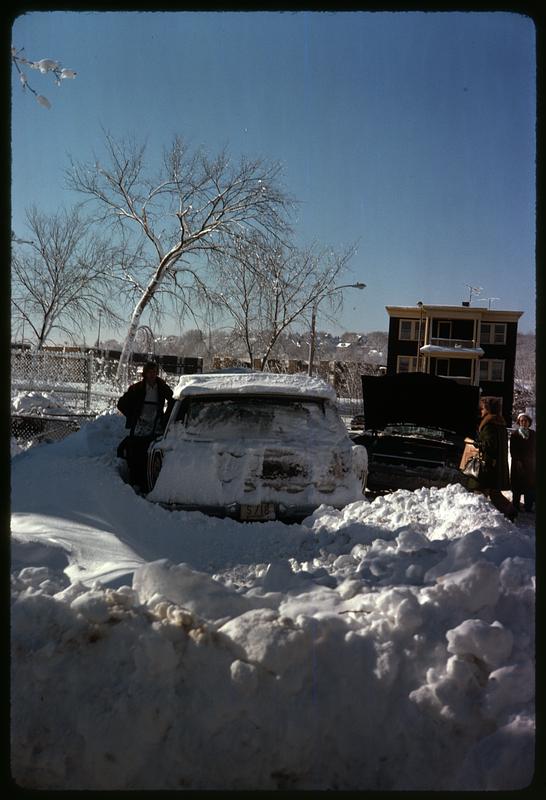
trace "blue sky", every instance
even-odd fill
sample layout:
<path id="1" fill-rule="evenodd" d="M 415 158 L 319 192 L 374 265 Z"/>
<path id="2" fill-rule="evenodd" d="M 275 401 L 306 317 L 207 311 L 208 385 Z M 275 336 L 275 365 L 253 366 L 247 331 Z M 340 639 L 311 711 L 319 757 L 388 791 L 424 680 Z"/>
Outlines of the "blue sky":
<path id="1" fill-rule="evenodd" d="M 130 133 L 148 140 L 149 153 L 159 153 L 177 132 L 195 146 L 203 145 L 213 154 L 226 144 L 230 151 L 282 162 L 285 188 L 301 202 L 296 228 L 300 244 L 315 242 L 337 249 L 357 243 L 347 282 L 365 281 L 365 291 L 348 290 L 337 324 L 321 318 L 318 325 L 333 332 L 387 330 L 386 305 L 413 305 L 418 301 L 459 305 L 470 294 L 466 284 L 483 287 L 478 305 L 499 308 L 524 311 L 519 330 L 535 329 L 535 31 L 532 19 L 509 12 L 342 12 L 33 12 L 15 19 L 11 42 L 31 59 L 53 58 L 79 74 L 57 88 L 50 76 L 30 71 L 31 84 L 53 103 L 50 111 L 39 106 L 31 94 L 23 92 L 13 70 L 12 127 L 12 228 L 22 233 L 25 207 L 33 204 L 46 213 L 76 201 L 63 186 L 68 153 L 84 162 L 100 151 L 103 127 L 118 137 Z M 165 322 L 164 334 L 179 332 L 176 325 Z"/>

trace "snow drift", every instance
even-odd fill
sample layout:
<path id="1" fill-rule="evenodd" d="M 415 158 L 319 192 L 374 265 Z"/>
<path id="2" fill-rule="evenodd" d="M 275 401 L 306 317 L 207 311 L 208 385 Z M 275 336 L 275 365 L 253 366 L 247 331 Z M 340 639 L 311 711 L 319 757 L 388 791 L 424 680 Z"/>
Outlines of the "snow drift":
<path id="1" fill-rule="evenodd" d="M 323 506 L 298 526 L 277 522 L 242 524 L 187 512 L 169 512 L 135 495 L 122 479 L 114 448 L 124 432 L 121 418 L 109 413 L 61 442 L 25 451 L 12 459 L 12 775 L 20 786 L 33 789 L 519 790 L 532 782 L 534 767 L 534 529 L 531 520 L 510 524 L 482 497 L 457 486 L 396 493 L 336 510 Z"/>

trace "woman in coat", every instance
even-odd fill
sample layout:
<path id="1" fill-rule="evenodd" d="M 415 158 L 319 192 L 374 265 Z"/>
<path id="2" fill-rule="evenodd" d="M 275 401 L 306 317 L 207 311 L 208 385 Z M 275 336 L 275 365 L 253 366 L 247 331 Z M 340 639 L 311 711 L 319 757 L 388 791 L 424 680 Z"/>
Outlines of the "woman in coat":
<path id="1" fill-rule="evenodd" d="M 483 397 L 480 401 L 480 411 L 481 419 L 479 424 L 477 445 L 483 463 L 478 480 L 480 490 L 491 500 L 492 504 L 508 518 L 513 521 L 518 513 L 513 504 L 501 493 L 510 488 L 510 480 L 508 458 L 508 438 L 505 420 L 500 414 L 500 403 L 498 398 L 492 397 Z"/>
<path id="2" fill-rule="evenodd" d="M 531 430 L 532 419 L 526 414 L 520 413 L 517 418 L 518 429 L 513 432 L 510 437 L 512 502 L 516 510 L 520 510 L 521 495 L 524 495 L 524 507 L 526 512 L 532 512 L 535 499 L 536 442 L 535 430 Z"/>

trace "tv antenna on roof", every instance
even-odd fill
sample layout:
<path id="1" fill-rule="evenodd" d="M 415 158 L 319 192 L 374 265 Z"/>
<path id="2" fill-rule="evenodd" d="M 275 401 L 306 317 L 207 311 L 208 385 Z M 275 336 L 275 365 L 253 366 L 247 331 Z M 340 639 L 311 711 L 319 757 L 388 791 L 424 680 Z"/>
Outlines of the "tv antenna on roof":
<path id="1" fill-rule="evenodd" d="M 471 302 L 473 293 L 478 294 L 482 291 L 483 287 L 477 287 L 466 284 L 464 285 L 469 289 L 469 305 Z"/>

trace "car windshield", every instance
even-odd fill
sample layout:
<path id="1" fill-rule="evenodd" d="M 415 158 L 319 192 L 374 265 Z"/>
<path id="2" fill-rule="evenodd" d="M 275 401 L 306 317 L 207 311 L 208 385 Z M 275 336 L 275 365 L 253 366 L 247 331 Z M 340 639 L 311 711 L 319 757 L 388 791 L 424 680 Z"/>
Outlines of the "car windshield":
<path id="1" fill-rule="evenodd" d="M 187 435 L 218 439 L 273 438 L 302 438 L 342 424 L 337 418 L 334 409 L 325 407 L 324 401 L 308 398 L 249 397 L 242 396 L 235 398 L 192 398 L 187 405 L 182 405 L 179 420 L 184 422 Z"/>

